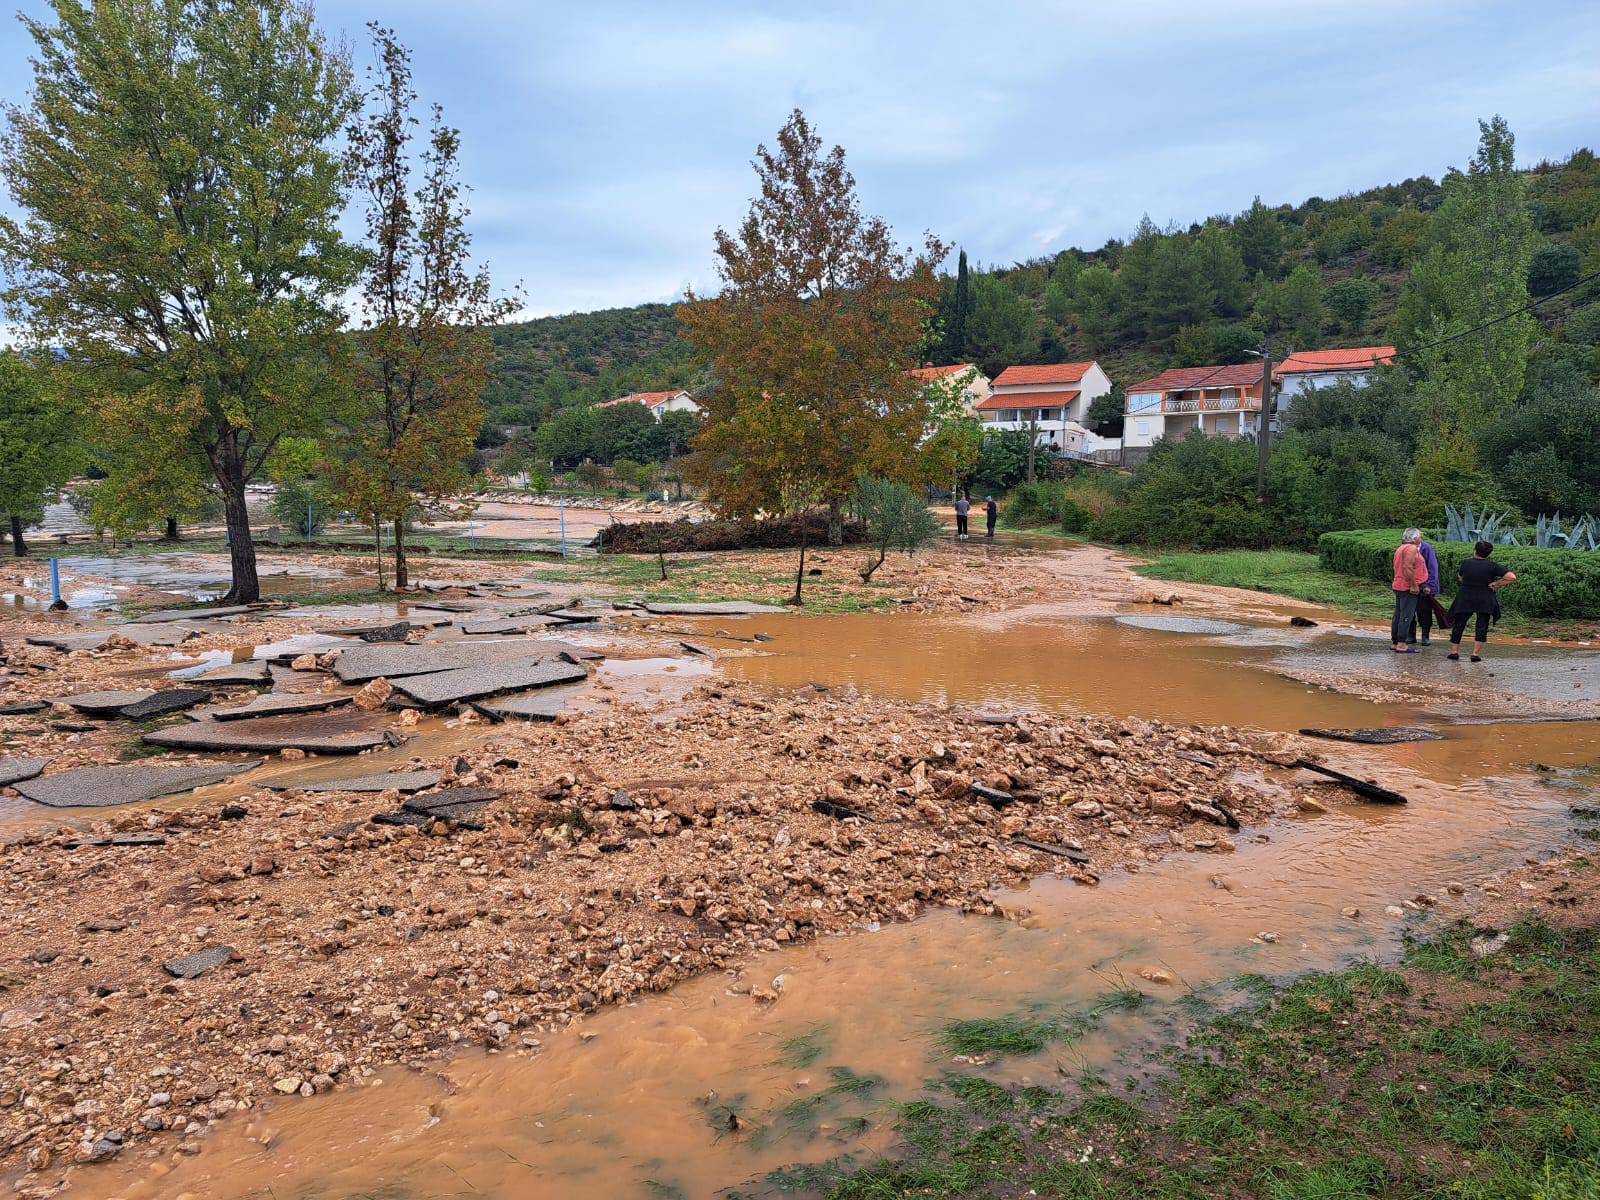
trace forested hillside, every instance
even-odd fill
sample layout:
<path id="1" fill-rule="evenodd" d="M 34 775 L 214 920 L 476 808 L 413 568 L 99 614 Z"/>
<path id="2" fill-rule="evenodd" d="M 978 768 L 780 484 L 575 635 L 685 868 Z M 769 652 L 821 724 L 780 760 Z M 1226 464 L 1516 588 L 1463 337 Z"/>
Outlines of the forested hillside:
<path id="1" fill-rule="evenodd" d="M 991 375 L 1008 364 L 1099 358 L 1117 382 L 1126 384 L 1170 366 L 1244 361 L 1245 351 L 1259 347 L 1268 321 L 1282 331 L 1277 350 L 1393 342 L 1406 334 L 1398 300 L 1443 194 L 1441 181 L 1419 177 L 1337 198 L 1271 205 L 1259 199 L 1243 212 L 1163 230 L 1147 218 L 1126 239 L 1001 267 L 972 267 L 964 288 L 955 273 L 946 281 L 939 335 L 927 351 L 929 359 L 978 361 Z M 559 405 L 697 383 L 686 345 L 679 339 L 672 305 L 650 304 L 506 325 L 495 331 L 497 362 L 489 400 L 494 424 L 536 424 Z M 1600 159 L 1584 148 L 1562 163 L 1544 163 L 1526 172 L 1539 243 L 1528 277 L 1534 296 L 1557 290 L 1583 273 L 1600 269 Z M 1545 319 L 1560 321 L 1567 300 L 1552 303 Z"/>
<path id="2" fill-rule="evenodd" d="M 495 367 L 486 398 L 491 425 L 536 425 L 555 408 L 572 402 L 609 399 L 630 391 L 689 387 L 695 382 L 687 345 L 679 338 L 672 305 L 660 303 L 544 318 L 494 328 Z"/>

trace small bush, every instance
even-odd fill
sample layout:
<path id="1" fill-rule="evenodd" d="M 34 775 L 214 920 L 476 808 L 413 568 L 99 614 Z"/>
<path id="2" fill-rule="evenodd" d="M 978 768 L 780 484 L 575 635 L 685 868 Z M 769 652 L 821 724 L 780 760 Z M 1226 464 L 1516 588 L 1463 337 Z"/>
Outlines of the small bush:
<path id="1" fill-rule="evenodd" d="M 1576 619 L 1600 618 L 1600 552 L 1496 546 L 1492 558 L 1517 574 L 1519 580 L 1499 593 L 1504 611 L 1530 616 Z M 1397 528 L 1326 533 L 1317 542 L 1320 563 L 1327 569 L 1391 584 L 1393 556 L 1403 532 Z M 1434 540 L 1445 594 L 1452 595 L 1459 566 L 1473 555 L 1471 545 Z"/>

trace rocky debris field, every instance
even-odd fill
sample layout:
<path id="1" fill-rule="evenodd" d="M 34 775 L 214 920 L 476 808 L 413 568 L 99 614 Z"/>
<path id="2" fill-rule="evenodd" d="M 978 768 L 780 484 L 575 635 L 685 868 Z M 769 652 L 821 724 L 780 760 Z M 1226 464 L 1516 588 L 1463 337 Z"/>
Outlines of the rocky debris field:
<path id="1" fill-rule="evenodd" d="M 1150 724 L 972 714 L 806 689 L 786 696 L 708 684 L 666 718 L 623 705 L 546 724 L 500 725 L 468 753 L 390 763 L 438 773 L 438 788 L 420 793 L 249 789 L 225 804 L 195 802 L 175 810 L 127 809 L 84 830 L 32 832 L 0 851 L 0 1147 L 42 1187 L 66 1164 L 113 1157 L 146 1138 L 189 1153 L 208 1122 L 266 1100 L 359 1082 L 389 1063 L 420 1065 L 457 1045 L 521 1048 L 590 1010 L 795 941 L 914 916 L 933 904 L 992 914 L 995 889 L 1055 869 L 1087 885 L 1175 850 L 1219 854 L 1294 798 L 1293 786 L 1262 791 L 1259 776 L 1293 760 L 1293 750 L 1222 730 L 1185 730 Z M 758 985 L 749 1002 L 774 998 Z"/>

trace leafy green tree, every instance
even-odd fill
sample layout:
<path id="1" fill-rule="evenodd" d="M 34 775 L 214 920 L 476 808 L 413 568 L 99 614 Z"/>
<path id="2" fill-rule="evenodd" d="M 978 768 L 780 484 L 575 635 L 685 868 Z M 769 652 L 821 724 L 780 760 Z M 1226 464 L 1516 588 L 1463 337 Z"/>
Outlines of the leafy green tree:
<path id="1" fill-rule="evenodd" d="M 1353 276 L 1330 284 L 1323 290 L 1322 299 L 1328 311 L 1344 330 L 1352 332 L 1358 331 L 1364 327 L 1381 292 L 1380 286 L 1374 281 L 1362 276 Z"/>
<path id="2" fill-rule="evenodd" d="M 1207 225 L 1195 243 L 1192 265 L 1210 299 L 1210 309 L 1204 316 L 1238 317 L 1248 310 L 1249 273 L 1236 239 L 1227 228 L 1219 224 Z"/>
<path id="3" fill-rule="evenodd" d="M 1175 366 L 1197 366 L 1217 364 L 1235 364 L 1247 362 L 1252 352 L 1259 351 L 1264 336 L 1260 328 L 1240 322 L 1221 322 L 1183 328 L 1179 330 L 1174 346 Z"/>
<path id="4" fill-rule="evenodd" d="M 981 420 L 969 413 L 965 391 L 973 381 L 976 372 L 972 369 L 930 381 L 926 387 L 929 409 L 929 430 L 922 447 L 924 478 L 928 483 L 940 486 L 949 485 L 953 492 L 977 465 L 981 452 L 983 429 Z"/>
<path id="5" fill-rule="evenodd" d="M 1582 259 L 1579 250 L 1573 245 L 1546 243 L 1533 253 L 1528 269 L 1528 289 L 1531 295 L 1538 297 L 1547 296 L 1572 287 L 1581 275 Z"/>
<path id="6" fill-rule="evenodd" d="M 1126 397 L 1122 384 L 1115 384 L 1111 391 L 1096 398 L 1090 405 L 1086 414 L 1086 424 L 1096 435 L 1109 438 L 1121 438 L 1126 410 Z"/>
<path id="7" fill-rule="evenodd" d="M 688 451 L 702 424 L 701 416 L 693 412 L 679 410 L 663 413 L 658 424 L 661 449 L 660 461 L 668 461 Z"/>
<path id="8" fill-rule="evenodd" d="M 940 524 L 918 491 L 901 482 L 869 476 L 858 482 L 854 496 L 854 503 L 866 526 L 869 541 L 877 557 L 870 558 L 860 572 L 863 582 L 869 582 L 876 570 L 881 567 L 891 549 L 901 550 L 910 555 L 937 540 L 942 532 Z"/>
<path id="9" fill-rule="evenodd" d="M 1600 428 L 1600 390 L 1577 363 L 1562 359 L 1539 371 L 1521 402 L 1508 410 L 1485 431 L 1481 447 L 1485 464 L 1493 470 L 1509 500 L 1527 514 L 1600 514 L 1600 455 L 1595 454 L 1595 431 Z"/>
<path id="10" fill-rule="evenodd" d="M 91 5 L 53 0 L 55 24 L 24 18 L 36 48 L 31 106 L 11 109 L 1 165 L 19 215 L 0 222 L 0 249 L 12 280 L 6 299 L 37 343 L 59 348 L 109 421 L 139 425 L 142 410 L 160 412 L 185 463 L 205 463 L 224 502 L 233 571 L 229 599 L 256 600 L 260 593 L 244 491 L 282 437 L 317 427 L 330 397 L 320 352 L 343 321 L 337 301 L 356 276 L 357 257 L 338 232 L 344 170 L 333 146 L 353 108 L 349 65 L 316 28 L 310 9 L 296 0 L 109 0 Z"/>
<path id="11" fill-rule="evenodd" d="M 963 248 L 959 253 L 957 273 L 954 286 L 948 297 L 946 308 L 942 316 L 944 339 L 944 356 L 947 362 L 961 362 L 967 353 L 967 328 L 973 306 L 971 283 L 966 253 Z"/>
<path id="12" fill-rule="evenodd" d="M 1411 361 L 1425 378 L 1424 394 L 1435 429 L 1460 432 L 1456 447 L 1464 451 L 1521 395 L 1537 319 L 1528 313 L 1484 325 L 1528 303 L 1527 277 L 1535 242 L 1525 177 L 1516 169 L 1513 137 L 1503 118 L 1480 123 L 1480 144 L 1466 172 L 1454 172 L 1444 182 L 1444 199 L 1429 227 L 1428 245 L 1403 291 L 1397 316 L 1397 342 L 1403 354 L 1451 336 L 1452 340 L 1411 356 Z"/>
<path id="13" fill-rule="evenodd" d="M 600 407 L 594 410 L 591 452 L 596 461 L 609 465 L 619 458 L 640 461 L 663 458 L 662 432 L 655 417 L 645 405 L 636 403 L 627 403 Z"/>
<path id="14" fill-rule="evenodd" d="M 970 358 L 988 375 L 993 376 L 1009 364 L 1030 359 L 1037 341 L 1036 316 L 1033 307 L 1004 280 L 992 274 L 980 274 L 972 280 L 973 306 L 967 324 L 966 353 L 962 358 Z"/>
<path id="15" fill-rule="evenodd" d="M 558 410 L 552 417 L 541 424 L 536 434 L 536 444 L 540 455 L 551 462 L 557 471 L 571 470 L 594 453 L 598 409 L 590 405 L 576 404 Z"/>
<path id="16" fill-rule="evenodd" d="M 1092 353 L 1102 354 L 1113 346 L 1122 323 L 1126 292 L 1120 276 L 1102 264 L 1091 264 L 1079 273 L 1075 289 L 1074 306 L 1078 315 L 1078 326 Z"/>
<path id="17" fill-rule="evenodd" d="M 1307 264 L 1301 264 L 1294 269 L 1283 282 L 1263 288 L 1257 304 L 1257 318 L 1267 329 L 1277 332 L 1294 349 L 1312 349 L 1319 343 L 1325 317 L 1322 301 L 1322 289 L 1317 272 Z"/>
<path id="18" fill-rule="evenodd" d="M 1361 428 L 1323 428 L 1298 432 L 1291 429 L 1276 443 L 1270 466 L 1269 493 L 1287 525 L 1297 537 L 1352 527 L 1351 508 L 1360 495 L 1379 489 L 1399 490 L 1406 481 L 1409 463 L 1402 447 L 1386 435 Z"/>
<path id="19" fill-rule="evenodd" d="M 1404 208 L 1387 219 L 1377 231 L 1373 246 L 1373 256 L 1378 263 L 1393 270 L 1410 266 L 1421 253 L 1426 238 L 1429 221 L 1429 215 L 1414 208 Z"/>
<path id="20" fill-rule="evenodd" d="M 38 369 L 13 351 L 0 352 L 0 516 L 7 518 L 15 556 L 27 556 L 24 527 L 41 520 L 45 504 L 56 500 L 79 466 L 81 451 L 77 417 L 71 406 L 45 386 Z"/>
<path id="21" fill-rule="evenodd" d="M 985 429 L 982 433 L 979 458 L 975 471 L 976 477 L 1001 489 L 1009 488 L 1022 480 L 1026 472 L 1030 448 L 1035 443 L 1026 429 Z"/>
<path id="22" fill-rule="evenodd" d="M 1050 278 L 1044 294 L 1043 307 L 1046 316 L 1058 324 L 1065 323 L 1071 316 L 1075 308 L 1077 281 L 1081 266 L 1075 253 L 1068 252 L 1059 255 L 1051 271 Z"/>
<path id="23" fill-rule="evenodd" d="M 1283 545 L 1286 530 L 1276 510 L 1262 507 L 1255 495 L 1256 446 L 1253 441 L 1193 435 L 1174 441 L 1162 440 L 1131 483 L 1124 505 L 1109 510 L 1090 527 L 1092 536 L 1106 540 L 1153 546 L 1185 546 L 1206 549 L 1229 547 L 1270 547 Z"/>
<path id="24" fill-rule="evenodd" d="M 1277 278 L 1284 250 L 1284 233 L 1277 214 L 1262 203 L 1258 195 L 1249 209 L 1236 220 L 1233 231 L 1244 266 L 1253 275 L 1259 273 L 1270 279 Z"/>

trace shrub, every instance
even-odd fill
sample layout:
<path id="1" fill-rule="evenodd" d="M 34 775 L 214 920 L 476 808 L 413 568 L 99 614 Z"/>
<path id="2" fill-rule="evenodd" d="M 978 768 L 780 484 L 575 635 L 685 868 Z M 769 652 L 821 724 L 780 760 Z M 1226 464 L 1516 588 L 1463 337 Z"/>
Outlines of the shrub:
<path id="1" fill-rule="evenodd" d="M 1277 511 L 1262 506 L 1255 497 L 1256 445 L 1252 442 L 1190 435 L 1179 442 L 1160 442 L 1151 458 L 1134 479 L 1123 506 L 1112 507 L 1090 523 L 1088 531 L 1095 539 L 1156 547 L 1231 548 L 1261 548 L 1281 546 L 1287 537 Z"/>
<path id="2" fill-rule="evenodd" d="M 1492 557 L 1518 575 L 1518 581 L 1499 593 L 1505 612 L 1533 616 L 1578 619 L 1600 618 L 1600 552 L 1497 546 Z M 1319 560 L 1325 568 L 1389 584 L 1392 580 L 1392 560 L 1403 530 L 1377 529 L 1325 533 L 1318 541 Z M 1460 564 L 1473 556 L 1471 545 L 1434 540 L 1445 592 L 1450 595 Z"/>
<path id="3" fill-rule="evenodd" d="M 271 503 L 271 510 L 275 519 L 286 527 L 286 536 L 314 536 L 320 533 L 334 512 L 325 488 L 314 482 L 296 479 L 279 484 Z"/>

